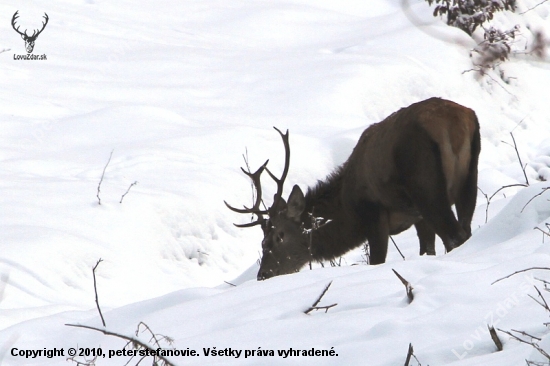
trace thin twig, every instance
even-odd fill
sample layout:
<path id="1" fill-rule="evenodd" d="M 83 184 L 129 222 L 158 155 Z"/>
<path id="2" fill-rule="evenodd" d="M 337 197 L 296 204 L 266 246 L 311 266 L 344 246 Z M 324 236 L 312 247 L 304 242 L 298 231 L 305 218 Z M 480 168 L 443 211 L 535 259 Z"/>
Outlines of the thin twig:
<path id="1" fill-rule="evenodd" d="M 234 284 L 227 281 L 225 281 L 223 282 L 233 287 L 237 287 L 238 286 Z"/>
<path id="2" fill-rule="evenodd" d="M 502 351 L 503 350 L 503 346 L 501 341 L 498 336 L 494 327 L 488 325 L 489 332 L 493 341 L 494 342 L 496 346 L 498 351 Z"/>
<path id="3" fill-rule="evenodd" d="M 548 190 L 550 189 L 550 187 L 546 187 L 542 189 L 542 191 L 537 194 L 530 199 L 524 206 L 521 211 L 521 214 L 523 211 L 527 206 L 529 204 L 537 197 L 542 195 L 543 194 Z"/>
<path id="4" fill-rule="evenodd" d="M 517 146 L 513 133 L 514 132 L 510 132 L 510 134 L 512 138 L 514 144 L 514 148 L 516 152 L 521 168 L 522 166 L 522 171 L 524 175 L 525 179 L 527 185 L 530 185 L 528 178 L 525 171 L 527 165 L 524 166 L 521 159 Z"/>
<path id="5" fill-rule="evenodd" d="M 528 187 L 528 185 L 519 183 L 517 184 L 512 184 L 503 186 L 493 193 L 489 198 L 490 201 L 498 192 L 499 192 L 503 189 L 513 187 L 519 186 L 524 187 Z"/>
<path id="6" fill-rule="evenodd" d="M 544 237 L 546 236 L 550 236 L 550 232 L 547 232 L 538 227 L 535 227 L 534 230 L 538 230 L 542 232 L 543 234 L 543 244 L 544 242 Z"/>
<path id="7" fill-rule="evenodd" d="M 490 203 L 490 201 L 487 194 L 479 187 L 478 186 L 478 190 L 485 196 L 487 203 L 485 213 L 485 225 L 488 221 L 488 211 Z"/>
<path id="8" fill-rule="evenodd" d="M 479 187 L 478 188 L 479 191 L 484 195 L 487 202 L 487 204 L 485 212 L 485 223 L 489 222 L 488 221 L 488 212 L 491 201 L 497 193 L 504 189 L 514 187 L 520 186 L 523 187 L 528 187 L 528 185 L 519 183 L 515 184 L 506 185 L 501 187 L 493 193 L 490 197 Z"/>
<path id="9" fill-rule="evenodd" d="M 414 298 L 413 291 L 412 293 L 413 288 L 409 282 L 404 278 L 396 271 L 393 268 L 392 270 L 395 274 L 400 280 L 406 288 L 406 293 L 410 304 L 413 300 Z"/>
<path id="10" fill-rule="evenodd" d="M 486 71 L 484 70 L 483 66 L 479 65 L 475 65 L 473 66 L 478 66 L 478 68 L 474 68 L 467 70 L 463 71 L 462 74 L 473 71 L 478 72 L 483 76 L 487 76 L 488 77 L 499 86 L 507 93 L 514 98 L 515 101 L 519 100 L 518 97 L 509 91 L 494 78 Z"/>
<path id="11" fill-rule="evenodd" d="M 332 305 L 320 307 L 317 306 L 325 294 L 328 290 L 332 283 L 332 280 L 325 288 L 317 299 L 310 308 L 303 312 L 308 315 L 311 311 L 316 310 L 325 309 L 325 313 L 326 312 L 331 308 L 337 305 L 337 303 L 332 304 Z"/>
<path id="12" fill-rule="evenodd" d="M 115 149 L 113 149 L 110 154 L 109 158 L 105 166 L 104 167 L 97 189 L 97 193 L 96 197 L 98 198 L 98 204 L 101 205 L 100 191 L 101 185 L 103 181 L 106 170 L 111 160 L 114 150 Z"/>
<path id="13" fill-rule="evenodd" d="M 97 331 L 109 336 L 113 336 L 127 341 L 130 343 L 136 344 L 150 351 L 156 352 L 157 349 L 150 346 L 140 340 L 136 338 L 113 332 L 107 330 L 85 325 L 77 324 L 64 324 L 67 326 L 87 329 Z M 176 366 L 169 361 L 164 357 L 156 353 L 156 357 L 157 357 L 165 363 L 165 365 L 172 366 Z"/>
<path id="14" fill-rule="evenodd" d="M 525 11 L 521 13 L 518 14 L 521 15 L 522 15 L 536 8 L 544 3 L 548 1 L 549 0 L 543 0 L 543 1 L 533 7 L 528 9 Z"/>
<path id="15" fill-rule="evenodd" d="M 310 219 L 311 229 L 306 229 L 303 224 L 301 228 L 303 233 L 308 235 L 309 240 L 308 244 L 309 260 L 309 267 L 312 271 L 312 261 L 313 255 L 312 251 L 313 243 L 313 232 L 323 227 L 333 221 L 330 219 L 325 219 L 321 217 L 314 217 L 314 211 L 315 207 L 312 207 L 311 213 L 308 213 Z"/>
<path id="16" fill-rule="evenodd" d="M 404 261 L 405 259 L 405 257 L 400 250 L 396 243 L 391 235 L 389 237 L 393 243 L 397 250 L 401 256 Z"/>
<path id="17" fill-rule="evenodd" d="M 536 337 L 527 333 L 524 331 L 520 331 L 513 329 L 510 330 L 517 333 L 518 333 L 536 340 L 541 341 L 542 339 L 538 337 Z"/>
<path id="18" fill-rule="evenodd" d="M 165 336 L 161 334 L 155 334 L 150 328 L 147 324 L 141 321 L 138 325 L 138 326 L 135 333 L 136 336 L 139 336 L 140 331 L 140 327 L 144 327 L 145 328 L 141 333 L 145 332 L 146 329 L 151 335 L 151 340 L 150 338 L 149 342 L 154 341 L 154 345 L 155 345 L 160 348 L 161 347 L 160 342 L 161 340 L 166 341 L 168 345 L 172 345 L 174 341 L 171 337 Z M 156 337 L 159 336 L 160 340 Z"/>
<path id="19" fill-rule="evenodd" d="M 550 360 L 550 355 L 545 351 L 537 344 L 532 341 L 527 341 L 522 339 L 515 335 L 510 332 L 503 330 L 499 328 L 498 330 L 506 334 L 507 334 L 518 341 L 532 346 L 533 347 L 540 353 L 549 360 Z M 537 337 L 534 337 L 530 336 L 530 337 L 535 338 Z"/>
<path id="20" fill-rule="evenodd" d="M 514 275 L 532 270 L 550 270 L 550 268 L 546 267 L 534 267 L 526 269 L 517 271 L 509 275 L 499 279 L 490 284 L 492 285 L 502 280 L 509 278 Z"/>
<path id="21" fill-rule="evenodd" d="M 550 308 L 544 297 L 542 295 L 539 289 L 535 286 L 534 286 L 538 294 L 542 301 L 543 302 L 541 302 L 530 295 L 527 295 L 530 297 L 536 302 L 548 311 L 550 312 Z"/>
<path id="22" fill-rule="evenodd" d="M 132 187 L 138 184 L 138 181 L 136 181 L 130 185 L 127 190 L 121 197 L 121 199 L 119 203 L 123 203 L 122 202 L 124 198 L 129 192 Z"/>
<path id="23" fill-rule="evenodd" d="M 412 357 L 414 352 L 412 344 L 413 343 L 409 343 L 408 351 L 406 359 L 404 366 L 409 366 L 409 365 L 411 358 Z"/>
<path id="24" fill-rule="evenodd" d="M 103 260 L 100 258 L 97 262 L 95 266 L 93 268 L 93 278 L 94 284 L 95 300 L 98 311 L 100 315 L 103 326 L 106 327 L 106 325 L 101 309 L 99 304 L 97 288 L 96 281 L 96 277 L 95 273 L 98 266 Z"/>

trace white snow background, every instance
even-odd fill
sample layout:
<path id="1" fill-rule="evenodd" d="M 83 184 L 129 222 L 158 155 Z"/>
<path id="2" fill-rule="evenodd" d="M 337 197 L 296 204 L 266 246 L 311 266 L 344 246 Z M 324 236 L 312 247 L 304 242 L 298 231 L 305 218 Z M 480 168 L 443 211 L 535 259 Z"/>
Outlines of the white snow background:
<path id="1" fill-rule="evenodd" d="M 409 8 L 397 0 L 234 0 L 134 1 L 76 0 L 23 2 L 7 0 L 0 3 L 0 49 L 10 49 L 0 54 L 0 357 L 2 365 L 75 365 L 64 357 L 28 359 L 12 356 L 12 349 L 33 350 L 86 347 L 120 350 L 126 342 L 89 330 L 66 327 L 66 323 L 102 327 L 94 300 L 92 267 L 102 258 L 96 272 L 99 300 L 109 330 L 132 336 L 141 320 L 155 332 L 173 338 L 175 349 L 195 349 L 200 356 L 170 358 L 176 365 L 403 365 L 410 342 L 421 365 L 524 365 L 526 359 L 543 361 L 534 349 L 499 332 L 505 350 L 497 352 L 486 326 L 526 331 L 550 344 L 546 323 L 550 314 L 527 295 L 538 297 L 533 285 L 544 288 L 534 277 L 550 279 L 548 271 L 529 271 L 491 285 L 494 281 L 520 269 L 550 265 L 550 239 L 534 228 L 550 221 L 550 192 L 539 178 L 550 178 L 550 66 L 547 60 L 519 53 L 501 65 L 503 79 L 495 71 L 482 78 L 473 73 L 469 53 L 477 41 L 431 15 L 433 10 L 423 1 L 412 1 Z M 436 257 L 418 257 L 418 241 L 413 229 L 394 238 L 407 259 L 403 261 L 391 242 L 386 265 L 366 266 L 360 248 L 343 257 L 340 268 L 327 266 L 259 282 L 255 279 L 262 235 L 260 228 L 240 229 L 232 225 L 249 219 L 226 209 L 223 199 L 238 207 L 251 201 L 250 183 L 240 170 L 246 150 L 252 170 L 269 158 L 271 171 L 281 172 L 284 146 L 272 126 L 290 130 L 291 163 L 284 197 L 295 182 L 306 189 L 346 160 L 362 130 L 402 107 L 433 96 L 447 98 L 476 110 L 481 124 L 482 146 L 479 167 L 479 187 L 489 196 L 502 186 L 526 182 L 510 137 L 512 130 L 531 186 L 506 188 L 493 197 L 487 212 L 486 198 L 479 193 L 471 240 L 447 255 L 439 242 Z M 519 0 L 517 13 L 497 14 L 492 24 L 506 28 L 521 25 L 513 48 L 528 51 L 534 30 L 550 31 L 550 2 L 519 15 L 541 1 Z M 9 22 L 17 9 L 22 28 L 38 28 L 46 11 L 50 22 L 35 43 L 34 55 L 47 54 L 47 61 L 15 61 L 13 54 L 25 54 L 24 44 Z M 334 350 L 337 356 L 279 358 L 277 349 Z M 304 314 L 331 280 L 332 284 L 319 305 L 339 304 L 329 310 Z M 202 348 L 243 350 L 241 357 L 205 356 Z M 414 286 L 415 301 L 407 303 L 405 289 L 392 271 L 394 268 Z M 98 358 L 96 365 L 124 365 L 129 357 Z M 275 356 L 244 356 L 244 350 L 274 350 Z M 101 206 L 96 198 L 98 183 L 112 151 L 101 186 Z M 266 178 L 264 197 L 272 197 L 276 187 Z M 149 335 L 141 332 L 140 339 L 149 343 Z M 137 181 L 121 203 L 120 198 Z"/>

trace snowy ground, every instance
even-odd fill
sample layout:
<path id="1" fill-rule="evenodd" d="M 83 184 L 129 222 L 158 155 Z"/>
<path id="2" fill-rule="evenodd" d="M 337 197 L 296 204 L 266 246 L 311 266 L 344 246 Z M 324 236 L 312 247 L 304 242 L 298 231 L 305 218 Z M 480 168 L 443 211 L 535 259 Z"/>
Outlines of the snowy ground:
<path id="1" fill-rule="evenodd" d="M 476 78 L 468 54 L 477 42 L 431 16 L 432 10 L 423 1 L 412 1 L 409 9 L 396 0 L 178 1 L 33 1 L 31 5 L 11 0 L 0 3 L 0 51 L 0 84 L 0 162 L 0 364 L 5 365 L 66 365 L 66 357 L 28 359 L 11 356 L 12 349 L 31 350 L 78 347 L 101 347 L 104 351 L 122 349 L 125 342 L 93 331 L 66 327 L 65 322 L 101 326 L 95 303 L 91 268 L 102 257 L 97 273 L 98 292 L 108 329 L 132 336 L 140 320 L 156 332 L 172 337 L 176 348 L 196 350 L 200 356 L 171 358 L 175 364 L 234 364 L 403 365 L 410 342 L 421 365 L 520 365 L 537 358 L 537 351 L 502 334 L 504 352 L 496 352 L 485 325 L 522 330 L 539 337 L 550 350 L 545 322 L 550 314 L 526 295 L 537 296 L 532 284 L 542 287 L 533 277 L 550 279 L 546 271 L 530 272 L 490 285 L 494 281 L 519 269 L 548 265 L 550 250 L 540 230 L 550 219 L 550 190 L 527 202 L 549 185 L 536 179 L 550 177 L 550 104 L 548 98 L 550 67 L 547 60 L 519 54 L 501 66 L 508 84 L 496 73 Z M 260 282 L 255 281 L 262 230 L 234 228 L 243 218 L 224 207 L 223 200 L 239 205 L 250 201 L 250 184 L 239 169 L 246 148 L 253 169 L 268 158 L 274 172 L 283 168 L 282 144 L 272 126 L 290 130 L 292 157 L 288 182 L 309 186 L 346 160 L 362 130 L 402 107 L 433 96 L 446 97 L 477 111 L 482 133 L 479 188 L 490 195 L 503 185 L 526 182 L 509 135 L 513 131 L 531 187 L 503 189 L 488 206 L 480 193 L 470 241 L 446 256 L 438 243 L 438 257 L 418 257 L 418 242 L 412 230 L 394 238 L 407 258 L 404 262 L 392 246 L 385 266 L 364 266 L 360 249 L 345 256 L 340 267 L 309 270 Z M 523 28 L 514 48 L 521 50 L 533 40 L 529 29 L 550 31 L 550 2 L 523 14 L 497 15 L 494 24 L 509 28 L 518 23 Z M 51 21 L 37 39 L 34 54 L 47 54 L 47 61 L 15 61 L 12 55 L 25 53 L 23 42 L 9 24 L 16 9 L 23 28 L 39 27 L 44 10 Z M 276 351 L 294 349 L 333 350 L 339 356 L 282 358 Z M 331 280 L 333 284 L 319 305 L 339 304 L 327 312 L 304 313 Z M 415 299 L 410 305 L 392 267 L 413 284 Z M 242 350 L 240 357 L 205 356 L 202 348 Z M 99 358 L 97 365 L 125 365 L 128 357 Z M 96 196 L 100 177 L 112 151 L 112 156 L 101 185 L 101 206 Z M 274 350 L 275 356 L 245 356 L 245 351 Z M 520 0 L 518 13 L 539 4 L 537 0 Z M 266 186 L 265 198 L 273 195 L 274 187 Z M 122 203 L 120 198 L 135 181 Z"/>

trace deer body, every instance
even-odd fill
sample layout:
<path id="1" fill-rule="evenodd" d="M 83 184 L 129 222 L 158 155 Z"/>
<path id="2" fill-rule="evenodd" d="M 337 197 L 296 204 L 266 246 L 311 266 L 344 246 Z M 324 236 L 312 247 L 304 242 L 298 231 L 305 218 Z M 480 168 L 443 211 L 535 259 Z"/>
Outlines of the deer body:
<path id="1" fill-rule="evenodd" d="M 308 190 L 305 196 L 298 186 L 294 186 L 287 203 L 283 198 L 277 199 L 268 211 L 269 218 L 264 225 L 263 255 L 257 279 L 264 279 L 277 275 L 295 272 L 309 262 L 333 259 L 368 241 L 370 248 L 370 264 L 379 264 L 385 261 L 389 235 L 398 234 L 415 224 L 420 244 L 420 254 L 435 254 L 434 244 L 436 234 L 441 238 L 447 251 L 459 246 L 471 236 L 470 225 L 475 207 L 477 191 L 477 165 L 480 148 L 479 124 L 476 115 L 472 110 L 447 100 L 432 98 L 402 109 L 364 131 L 348 160 L 326 179 Z M 311 215 L 332 220 L 325 225 L 311 232 L 312 238 L 302 230 L 311 228 Z M 456 205 L 458 221 L 451 208 L 452 204 Z"/>

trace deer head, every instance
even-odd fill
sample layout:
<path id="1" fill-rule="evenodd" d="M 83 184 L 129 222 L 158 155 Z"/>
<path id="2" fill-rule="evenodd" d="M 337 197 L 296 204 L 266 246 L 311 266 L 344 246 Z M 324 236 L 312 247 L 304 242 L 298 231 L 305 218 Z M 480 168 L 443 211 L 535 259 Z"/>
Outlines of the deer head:
<path id="1" fill-rule="evenodd" d="M 17 10 L 13 15 L 11 23 L 14 30 L 21 35 L 22 38 L 25 42 L 25 47 L 28 54 L 32 53 L 34 48 L 35 42 L 39 34 L 43 31 L 47 24 L 49 19 L 47 14 L 44 13 L 45 22 L 43 22 L 42 29 L 38 30 L 34 30 L 32 35 L 30 37 L 27 33 L 27 29 L 23 32 L 19 31 L 19 25 L 16 29 L 16 23 L 15 25 L 16 20 L 19 16 Z"/>
<path id="2" fill-rule="evenodd" d="M 251 179 L 256 190 L 256 200 L 251 208 L 244 207 L 240 209 L 233 207 L 224 201 L 227 207 L 233 211 L 245 214 L 254 214 L 258 220 L 245 224 L 234 224 L 238 227 L 249 227 L 261 225 L 264 235 L 262 242 L 262 257 L 257 279 L 261 280 L 278 275 L 293 273 L 297 271 L 308 262 L 310 257 L 308 248 L 307 237 L 303 232 L 302 215 L 305 208 L 305 202 L 304 195 L 298 186 L 294 186 L 287 203 L 282 197 L 283 186 L 289 169 L 290 156 L 289 135 L 288 131 L 284 134 L 278 129 L 274 127 L 281 136 L 285 149 L 285 163 L 282 175 L 279 179 L 271 173 L 267 167 L 269 159 L 254 173 L 248 172 L 242 168 L 240 169 Z M 259 209 L 263 203 L 260 177 L 263 171 L 267 171 L 268 175 L 277 183 L 277 191 L 274 197 L 272 206 L 268 209 Z M 268 214 L 268 218 L 263 217 Z"/>

